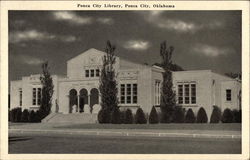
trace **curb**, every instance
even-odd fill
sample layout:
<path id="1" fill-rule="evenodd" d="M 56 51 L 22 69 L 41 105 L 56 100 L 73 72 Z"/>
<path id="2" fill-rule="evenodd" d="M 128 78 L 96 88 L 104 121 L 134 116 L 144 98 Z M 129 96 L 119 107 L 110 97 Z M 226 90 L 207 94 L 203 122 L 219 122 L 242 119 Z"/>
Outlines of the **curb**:
<path id="1" fill-rule="evenodd" d="M 71 134 L 83 135 L 87 135 L 106 136 L 128 136 L 126 137 L 133 136 L 153 137 L 176 137 L 195 138 L 210 138 L 237 139 L 241 139 L 242 136 L 240 135 L 234 135 L 210 134 L 202 134 L 182 133 L 173 133 L 153 132 L 136 132 L 130 131 L 132 132 L 116 131 L 90 131 L 80 130 L 76 131 L 58 130 L 50 130 L 30 129 L 9 129 L 9 132 L 12 133 L 44 133 L 46 134 L 51 133 L 62 134 L 66 134 L 73 135 Z"/>

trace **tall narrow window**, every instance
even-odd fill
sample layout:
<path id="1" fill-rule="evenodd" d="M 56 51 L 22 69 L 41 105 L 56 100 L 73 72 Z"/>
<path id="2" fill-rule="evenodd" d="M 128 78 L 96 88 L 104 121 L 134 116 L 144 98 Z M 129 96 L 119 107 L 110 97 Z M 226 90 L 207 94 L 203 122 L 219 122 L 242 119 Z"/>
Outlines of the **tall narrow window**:
<path id="1" fill-rule="evenodd" d="M 120 87 L 120 103 L 123 104 L 125 103 L 125 84 L 121 84 Z"/>
<path id="2" fill-rule="evenodd" d="M 226 92 L 226 99 L 227 101 L 231 101 L 231 89 L 227 89 Z"/>
<path id="3" fill-rule="evenodd" d="M 37 88 L 37 105 L 40 105 L 41 103 L 41 88 Z"/>
<path id="4" fill-rule="evenodd" d="M 32 96 L 33 94 L 32 101 L 32 105 L 36 105 L 36 88 L 33 88 L 33 92 Z"/>
<path id="5" fill-rule="evenodd" d="M 126 87 L 126 92 L 127 94 L 126 99 L 127 99 L 126 103 L 130 104 L 131 102 L 131 84 L 127 84 Z"/>
<path id="6" fill-rule="evenodd" d="M 99 77 L 100 75 L 100 70 L 98 69 L 96 69 L 96 77 Z"/>
<path id="7" fill-rule="evenodd" d="M 159 105 L 160 103 L 160 81 L 155 81 L 155 105 Z"/>
<path id="8" fill-rule="evenodd" d="M 185 84 L 184 86 L 185 90 L 185 104 L 189 104 L 189 84 Z"/>
<path id="9" fill-rule="evenodd" d="M 196 84 L 191 84 L 191 102 L 192 104 L 196 104 Z"/>
<path id="10" fill-rule="evenodd" d="M 93 77 L 94 77 L 94 69 L 91 69 L 90 72 L 90 76 Z"/>
<path id="11" fill-rule="evenodd" d="M 89 77 L 89 70 L 85 70 L 85 77 Z"/>
<path id="12" fill-rule="evenodd" d="M 22 88 L 19 88 L 19 105 L 22 106 Z"/>
<path id="13" fill-rule="evenodd" d="M 178 85 L 178 102 L 179 104 L 183 104 L 183 85 Z"/>
<path id="14" fill-rule="evenodd" d="M 137 84 L 133 84 L 133 104 L 136 104 L 137 102 Z"/>

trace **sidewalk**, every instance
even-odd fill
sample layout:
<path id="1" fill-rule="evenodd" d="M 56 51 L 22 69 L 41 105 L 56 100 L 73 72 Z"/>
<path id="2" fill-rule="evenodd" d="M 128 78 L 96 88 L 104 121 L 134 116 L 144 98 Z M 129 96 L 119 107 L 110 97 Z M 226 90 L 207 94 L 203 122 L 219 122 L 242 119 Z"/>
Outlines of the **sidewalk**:
<path id="1" fill-rule="evenodd" d="M 107 136 L 136 136 L 157 137 L 177 137 L 198 138 L 217 138 L 222 139 L 220 138 L 227 139 L 241 139 L 241 131 L 234 131 L 212 130 L 171 130 L 153 129 L 155 130 L 149 129 L 77 129 L 57 128 L 55 127 L 65 126 L 62 124 L 23 124 L 25 125 L 20 125 L 10 126 L 9 129 L 9 133 L 22 134 L 22 133 L 41 134 L 71 134 L 86 135 Z"/>

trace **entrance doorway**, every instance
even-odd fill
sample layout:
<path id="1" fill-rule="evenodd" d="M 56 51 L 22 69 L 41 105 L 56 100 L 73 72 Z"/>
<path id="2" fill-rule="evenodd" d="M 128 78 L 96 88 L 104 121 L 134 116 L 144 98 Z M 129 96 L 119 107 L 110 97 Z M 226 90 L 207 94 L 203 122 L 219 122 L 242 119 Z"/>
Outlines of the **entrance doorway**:
<path id="1" fill-rule="evenodd" d="M 88 104 L 88 91 L 84 88 L 80 90 L 80 99 L 79 104 L 80 102 L 79 106 L 79 110 L 80 108 L 79 112 L 84 112 L 84 105 Z"/>

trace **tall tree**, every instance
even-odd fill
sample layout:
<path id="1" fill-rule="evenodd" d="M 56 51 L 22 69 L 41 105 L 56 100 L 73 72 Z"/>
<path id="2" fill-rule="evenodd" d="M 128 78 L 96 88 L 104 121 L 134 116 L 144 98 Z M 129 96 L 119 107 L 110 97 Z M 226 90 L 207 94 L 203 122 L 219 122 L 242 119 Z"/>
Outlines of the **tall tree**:
<path id="1" fill-rule="evenodd" d="M 46 62 L 42 64 L 42 76 L 41 74 L 40 79 L 42 86 L 42 91 L 41 104 L 39 110 L 40 118 L 42 119 L 46 117 L 51 111 L 52 103 L 51 103 L 54 90 L 53 89 L 54 87 L 52 78 L 50 74 L 49 69 L 48 62 Z"/>
<path id="2" fill-rule="evenodd" d="M 118 92 L 116 78 L 115 70 L 114 65 L 116 61 L 115 52 L 114 52 L 116 48 L 114 45 L 112 45 L 110 41 L 107 41 L 107 44 L 105 49 L 106 55 L 104 55 L 103 60 L 103 65 L 101 71 L 100 84 L 99 88 L 101 95 L 101 100 L 102 114 L 101 116 L 102 122 L 99 123 L 110 123 L 110 119 L 111 113 L 112 112 L 117 109 L 118 109 L 118 101 L 117 96 Z"/>
<path id="3" fill-rule="evenodd" d="M 168 49 L 166 41 L 165 41 L 161 43 L 160 48 L 160 54 L 162 58 L 162 64 L 161 64 L 164 70 L 163 77 L 162 89 L 161 98 L 161 103 L 160 105 L 162 113 L 161 122 L 163 123 L 167 123 L 172 121 L 174 111 L 176 104 L 175 98 L 175 94 L 173 90 L 172 75 L 170 68 L 172 65 L 172 56 L 174 49 L 173 45 L 172 47 L 171 45 Z"/>

